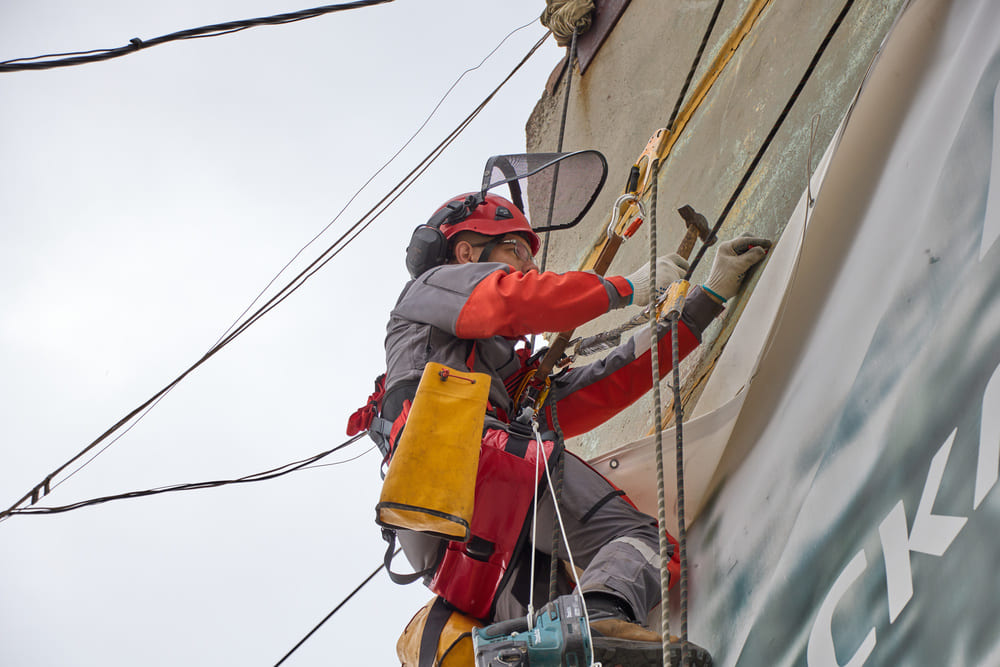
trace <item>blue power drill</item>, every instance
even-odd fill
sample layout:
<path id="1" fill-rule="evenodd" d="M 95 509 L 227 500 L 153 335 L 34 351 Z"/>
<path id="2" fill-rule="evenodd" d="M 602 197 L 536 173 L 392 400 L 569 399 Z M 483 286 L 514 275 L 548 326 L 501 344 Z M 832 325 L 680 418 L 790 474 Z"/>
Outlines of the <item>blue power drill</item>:
<path id="1" fill-rule="evenodd" d="M 581 597 L 577 594 L 561 596 L 546 604 L 537 614 L 534 628 L 529 628 L 526 617 L 499 622 L 484 628 L 475 628 L 472 635 L 476 667 L 575 667 L 589 667 L 592 663 L 592 648 Z"/>

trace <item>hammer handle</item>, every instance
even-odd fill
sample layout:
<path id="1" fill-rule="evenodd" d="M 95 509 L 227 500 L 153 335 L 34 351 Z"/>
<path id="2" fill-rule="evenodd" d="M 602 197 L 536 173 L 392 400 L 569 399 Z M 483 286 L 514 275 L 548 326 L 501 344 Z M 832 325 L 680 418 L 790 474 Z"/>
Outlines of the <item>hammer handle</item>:
<path id="1" fill-rule="evenodd" d="M 689 259 L 699 235 L 698 230 L 690 225 L 687 229 L 683 238 L 677 249 L 677 254 L 687 260 Z"/>

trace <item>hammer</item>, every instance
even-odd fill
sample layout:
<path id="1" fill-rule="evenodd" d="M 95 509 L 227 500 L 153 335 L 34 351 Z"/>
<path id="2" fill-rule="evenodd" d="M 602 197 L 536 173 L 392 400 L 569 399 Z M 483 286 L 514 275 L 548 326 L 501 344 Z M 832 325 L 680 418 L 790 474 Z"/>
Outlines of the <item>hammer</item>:
<path id="1" fill-rule="evenodd" d="M 695 243 L 700 237 L 704 245 L 712 246 L 716 240 L 714 236 L 710 238 L 711 231 L 704 216 L 696 211 L 689 205 L 685 205 L 677 210 L 685 221 L 687 228 L 684 236 L 676 252 L 686 260 L 690 258 Z"/>
<path id="2" fill-rule="evenodd" d="M 648 322 L 651 308 L 647 308 L 616 329 L 573 341 L 576 343 L 575 353 L 581 355 L 587 355 L 617 346 L 620 342 L 622 334 L 632 328 Z M 686 260 L 690 258 L 695 242 L 700 238 L 705 245 L 709 246 L 715 243 L 717 237 L 711 236 L 711 231 L 704 216 L 696 211 L 688 204 L 677 210 L 685 221 L 687 228 L 685 234 L 676 252 Z"/>

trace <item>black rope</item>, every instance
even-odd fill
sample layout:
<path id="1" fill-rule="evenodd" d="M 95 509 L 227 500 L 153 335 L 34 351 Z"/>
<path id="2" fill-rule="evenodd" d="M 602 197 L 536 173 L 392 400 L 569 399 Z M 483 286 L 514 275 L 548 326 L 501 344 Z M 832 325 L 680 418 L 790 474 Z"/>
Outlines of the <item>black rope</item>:
<path id="1" fill-rule="evenodd" d="M 709 242 L 713 240 L 750 179 L 789 113 L 804 88 L 833 37 L 839 28 L 855 0 L 847 0 L 813 57 L 809 65 L 786 104 L 730 198 L 712 229 L 709 238 Z M 709 247 L 707 242 L 701 246 L 684 278 L 689 280 Z"/>
<path id="2" fill-rule="evenodd" d="M 378 202 L 311 263 L 239 326 L 213 346 L 206 354 L 158 392 L 122 418 L 77 454 L 50 474 L 9 508 L 0 513 L 0 520 L 9 515 L 22 504 L 30 500 L 32 504 L 47 493 L 51 479 L 80 459 L 172 389 L 194 371 L 296 291 L 310 278 L 335 257 L 366 229 L 416 181 L 471 122 L 536 51 L 549 36 L 547 32 L 492 92 L 437 146 Z"/>
<path id="3" fill-rule="evenodd" d="M 573 63 L 577 56 L 577 29 L 574 27 L 567 55 L 564 98 L 559 133 L 557 143 L 556 152 L 559 153 L 563 150 L 565 130 L 567 122 L 572 76 Z M 553 181 L 550 192 L 550 199 L 546 227 L 551 226 L 560 164 L 556 163 Z M 547 263 L 551 230 L 545 232 L 541 262 L 539 268 L 540 273 L 545 271 Z"/>
<path id="4" fill-rule="evenodd" d="M 268 470 L 233 479 L 180 484 L 93 498 L 62 506 L 30 507 L 11 510 L 10 515 L 36 515 L 61 513 L 118 500 L 131 499 L 167 493 L 198 490 L 223 486 L 272 480 L 290 473 L 314 467 L 317 462 L 353 443 L 367 433 L 363 432 L 343 443 L 331 449 L 302 460 L 290 463 Z M 324 465 L 335 465 L 351 461 L 364 455 L 370 449 L 357 456 L 343 461 Z"/>
<path id="5" fill-rule="evenodd" d="M 698 49 L 691 67 L 676 101 L 667 125 L 668 131 L 673 132 L 673 126 L 694 75 L 700 62 L 725 0 L 719 0 L 704 34 L 700 45 Z"/>
<path id="6" fill-rule="evenodd" d="M 330 5 L 265 17 L 233 21 L 189 29 L 161 36 L 148 40 L 133 37 L 127 46 L 108 49 L 97 49 L 81 52 L 63 53 L 11 59 L 0 63 L 0 72 L 6 72 L 48 69 L 71 66 L 107 60 L 131 54 L 139 50 L 169 42 L 190 39 L 220 36 L 263 25 L 280 25 L 314 18 L 330 13 L 387 3 L 394 0 L 356 0 L 358 1 L 334 5 Z M 41 60 L 48 58 L 60 58 L 57 60 Z"/>
<path id="7" fill-rule="evenodd" d="M 565 459 L 566 454 L 564 448 L 557 459 L 554 471 L 553 485 L 554 489 L 553 498 L 553 522 L 548 601 L 554 601 L 558 595 L 559 554 L 561 541 L 560 523 L 556 520 L 555 505 L 562 497 L 564 477 Z M 553 426 L 557 437 L 557 444 L 564 445 L 564 435 L 558 420 L 557 402 L 553 400 L 550 405 Z"/>
<path id="8" fill-rule="evenodd" d="M 377 568 L 365 579 L 309 632 L 290 650 L 276 663 L 274 667 L 278 667 L 283 663 L 314 634 L 358 592 L 374 578 L 384 567 L 385 567 L 384 564 Z M 401 549 L 397 549 L 394 555 L 398 554 Z"/>

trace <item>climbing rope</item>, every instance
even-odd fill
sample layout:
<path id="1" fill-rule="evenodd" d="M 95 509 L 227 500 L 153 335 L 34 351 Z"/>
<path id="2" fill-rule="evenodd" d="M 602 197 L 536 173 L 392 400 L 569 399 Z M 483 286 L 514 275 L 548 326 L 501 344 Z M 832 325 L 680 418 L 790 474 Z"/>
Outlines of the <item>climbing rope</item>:
<path id="1" fill-rule="evenodd" d="M 670 319 L 671 340 L 673 367 L 673 386 L 675 423 L 677 503 L 678 535 L 680 570 L 679 582 L 681 633 L 681 666 L 687 665 L 688 633 L 688 571 L 684 487 L 683 442 L 682 428 L 683 420 L 683 410 L 680 404 L 679 345 L 677 325 L 680 313 L 674 313 Z"/>
<path id="2" fill-rule="evenodd" d="M 546 0 L 546 7 L 540 18 L 541 22 L 553 32 L 557 42 L 561 46 L 565 46 L 571 42 L 577 33 L 585 33 L 590 28 L 595 7 L 593 0 Z"/>
<path id="3" fill-rule="evenodd" d="M 660 565 L 661 611 L 661 634 L 663 646 L 663 657 L 665 667 L 669 665 L 668 645 L 670 636 L 669 627 L 669 572 L 665 565 L 670 558 L 668 541 L 666 535 L 666 527 L 664 476 L 661 429 L 657 427 L 655 435 L 655 449 L 657 484 L 658 534 Z M 650 348 L 654 413 L 654 424 L 659 425 L 661 421 L 661 411 L 658 342 L 658 318 L 654 316 L 649 319 L 651 342 Z M 657 223 L 656 219 L 657 199 L 657 176 L 659 160 L 655 159 L 651 162 L 652 182 L 650 217 L 650 285 L 654 287 L 657 283 Z"/>
<path id="4" fill-rule="evenodd" d="M 688 623 L 688 583 L 684 494 L 683 439 L 683 408 L 680 395 L 679 350 L 677 327 L 679 312 L 675 309 L 668 314 L 671 338 L 676 450 L 677 506 L 680 573 L 681 665 L 688 665 L 687 641 Z M 711 232 L 709 239 L 713 239 L 764 155 L 811 75 L 836 31 L 842 23 L 854 0 L 847 0 L 814 56 L 799 82 L 731 197 Z M 669 631 L 665 568 L 661 567 L 665 560 L 665 532 L 662 528 L 665 519 L 660 402 L 658 387 L 659 371 L 656 342 L 650 346 L 653 375 L 657 473 L 658 477 L 658 516 L 661 526 L 660 535 L 663 653 L 664 667 L 670 665 L 667 650 Z M 652 173 L 650 246 L 651 250 L 651 284 L 655 286 L 657 183 L 658 179 L 659 161 L 655 159 L 651 164 Z M 720 0 L 692 68 L 693 73 L 723 2 Z M 707 242 L 700 249 L 684 277 L 685 282 L 689 280 L 708 247 Z M 650 318 L 654 342 L 657 318 Z M 671 119 L 670 128 L 680 105 L 678 101 Z"/>
<path id="5" fill-rule="evenodd" d="M 662 405 L 660 393 L 660 367 L 658 353 L 658 317 L 649 317 L 651 343 L 651 365 L 654 412 L 656 473 L 657 477 L 657 492 L 658 532 L 660 563 L 662 660 L 664 667 L 670 667 L 669 574 L 666 564 L 670 559 L 670 547 L 666 532 L 665 481 L 662 435 Z M 673 308 L 668 315 L 672 348 L 672 359 L 674 406 L 676 421 L 675 437 L 679 557 L 680 565 L 681 665 L 688 665 L 687 571 L 683 468 L 682 427 L 683 416 L 680 404 L 679 351 L 677 332 L 678 310 Z M 651 200 L 650 213 L 650 285 L 657 286 L 656 267 L 658 254 L 657 223 L 659 157 L 654 157 L 650 165 Z M 666 126 L 668 132 L 673 132 L 676 119 L 725 0 L 719 0 L 712 15 Z"/>
<path id="6" fill-rule="evenodd" d="M 559 560 L 558 555 L 562 535 L 558 523 L 554 523 L 553 527 L 548 600 L 554 600 L 558 595 Z M 553 504 L 557 503 L 562 497 L 565 461 L 565 452 L 563 451 L 554 464 L 555 468 L 554 472 L 555 478 L 553 497 Z M 550 406 L 552 422 L 557 438 L 557 445 L 564 445 L 564 435 L 558 420 L 556 401 L 553 401 Z"/>

